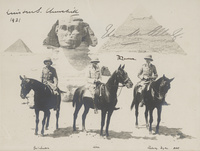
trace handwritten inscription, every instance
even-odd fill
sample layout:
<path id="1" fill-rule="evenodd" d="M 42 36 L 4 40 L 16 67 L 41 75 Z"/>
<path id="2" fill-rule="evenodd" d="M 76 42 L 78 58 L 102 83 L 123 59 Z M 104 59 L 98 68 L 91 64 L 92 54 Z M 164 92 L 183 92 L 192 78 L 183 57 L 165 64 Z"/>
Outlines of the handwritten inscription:
<path id="1" fill-rule="evenodd" d="M 45 12 L 46 13 L 55 13 L 53 14 L 58 13 L 79 13 L 78 9 L 75 8 L 75 7 L 72 9 L 59 10 L 53 7 L 52 8 L 48 8 L 44 11 L 43 7 L 40 7 L 34 10 L 30 10 L 26 9 L 22 10 L 18 9 L 15 11 L 8 9 L 6 13 L 8 15 L 13 15 L 28 14 L 37 14 Z"/>
<path id="2" fill-rule="evenodd" d="M 120 55 L 117 55 L 117 60 L 124 60 L 122 61 L 127 60 L 137 60 L 134 58 L 126 58 Z"/>
<path id="3" fill-rule="evenodd" d="M 171 148 L 164 146 L 157 147 L 149 146 L 148 145 L 147 149 L 154 150 L 170 150 L 168 149 L 172 150 L 171 149 L 175 150 L 179 150 L 181 148 L 177 147 L 173 147 Z"/>
<path id="4" fill-rule="evenodd" d="M 21 18 L 10 18 L 10 22 L 14 23 L 18 22 L 18 24 L 21 20 Z"/>
<path id="5" fill-rule="evenodd" d="M 34 150 L 40 149 L 38 150 L 43 149 L 51 149 L 48 147 L 44 147 L 42 146 L 38 147 L 34 146 L 33 149 Z"/>
<path id="6" fill-rule="evenodd" d="M 164 36 L 168 35 L 172 37 L 173 40 L 175 40 L 179 37 L 180 39 L 183 34 L 183 28 L 181 28 L 174 30 L 170 35 L 169 30 L 170 29 L 167 29 L 160 25 L 154 28 L 148 32 L 146 33 L 141 33 L 141 29 L 139 28 L 125 35 L 116 35 L 114 34 L 115 28 L 113 28 L 113 24 L 109 24 L 105 29 L 106 32 L 105 32 L 101 38 L 104 39 L 102 38 L 111 37 L 123 37 L 140 36 L 153 36 L 151 37 L 160 36 Z"/>

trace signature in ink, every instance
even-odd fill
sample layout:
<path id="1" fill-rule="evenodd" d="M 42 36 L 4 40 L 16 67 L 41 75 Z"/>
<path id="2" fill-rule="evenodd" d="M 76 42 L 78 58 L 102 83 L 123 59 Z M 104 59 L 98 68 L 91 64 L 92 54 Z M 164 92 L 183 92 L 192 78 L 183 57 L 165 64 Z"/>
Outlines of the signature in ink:
<path id="1" fill-rule="evenodd" d="M 46 13 L 79 13 L 78 9 L 76 9 L 75 6 L 73 10 L 68 9 L 64 10 L 55 10 L 55 8 L 48 8 L 46 11 Z"/>
<path id="2" fill-rule="evenodd" d="M 106 31 L 101 38 L 104 39 L 102 38 L 111 37 L 124 37 L 129 36 L 127 37 L 138 36 L 150 36 L 154 37 L 157 36 L 164 36 L 168 35 L 172 37 L 173 40 L 176 40 L 179 36 L 180 38 L 182 34 L 183 36 L 183 28 L 181 28 L 174 30 L 170 35 L 169 33 L 169 29 L 167 29 L 160 25 L 161 26 L 158 26 L 146 33 L 141 33 L 141 29 L 139 28 L 128 34 L 124 35 L 116 35 L 114 34 L 115 28 L 113 28 L 113 24 L 109 24 L 106 28 Z"/>
<path id="3" fill-rule="evenodd" d="M 16 11 L 11 11 L 9 10 L 5 13 L 8 15 L 12 15 L 25 14 L 29 14 L 42 13 L 41 9 L 42 11 L 42 7 L 41 7 L 35 10 L 26 10 L 26 9 L 22 11 L 19 10 L 19 9 Z"/>
<path id="4" fill-rule="evenodd" d="M 26 9 L 22 10 L 18 9 L 15 11 L 11 11 L 9 8 L 6 13 L 8 15 L 13 15 L 28 14 L 33 14 L 42 13 L 43 11 L 42 12 L 43 8 L 42 7 L 38 7 L 40 8 L 33 10 L 28 10 Z M 56 10 L 53 6 L 52 8 L 48 8 L 46 9 L 46 13 L 50 13 L 48 14 L 55 13 L 53 14 L 58 13 L 79 13 L 78 8 L 77 10 L 74 6 L 74 8 L 70 10 L 71 9 L 60 10 Z"/>

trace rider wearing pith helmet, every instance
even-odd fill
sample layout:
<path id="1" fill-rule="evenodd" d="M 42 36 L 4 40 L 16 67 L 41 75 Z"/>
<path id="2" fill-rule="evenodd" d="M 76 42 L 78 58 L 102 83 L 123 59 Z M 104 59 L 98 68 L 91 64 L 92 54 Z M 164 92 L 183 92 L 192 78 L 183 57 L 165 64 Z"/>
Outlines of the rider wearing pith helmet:
<path id="1" fill-rule="evenodd" d="M 92 63 L 99 63 L 100 62 L 98 58 L 94 58 L 89 62 Z"/>
<path id="2" fill-rule="evenodd" d="M 44 64 L 47 65 L 47 62 L 49 62 L 51 66 L 53 63 L 50 57 L 49 57 L 44 60 Z"/>
<path id="3" fill-rule="evenodd" d="M 143 59 L 153 61 L 152 56 L 153 55 L 148 55 Z"/>

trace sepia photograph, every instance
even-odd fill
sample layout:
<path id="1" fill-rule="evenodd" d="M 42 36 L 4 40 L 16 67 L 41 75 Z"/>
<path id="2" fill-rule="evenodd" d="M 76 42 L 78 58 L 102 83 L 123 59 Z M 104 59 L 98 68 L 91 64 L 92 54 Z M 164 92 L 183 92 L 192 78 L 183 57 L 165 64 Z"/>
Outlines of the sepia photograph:
<path id="1" fill-rule="evenodd" d="M 200 0 L 194 0 L 85 0 L 17 0 L 0 0 L 0 20 L 1 24 L 0 33 L 0 143 L 0 150 L 4 151 L 11 150 L 30 151 L 35 150 L 42 151 L 46 150 L 53 151 L 70 151 L 74 150 L 87 151 L 127 151 L 155 151 L 159 150 L 174 151 L 200 151 L 200 145 L 200 33 Z"/>

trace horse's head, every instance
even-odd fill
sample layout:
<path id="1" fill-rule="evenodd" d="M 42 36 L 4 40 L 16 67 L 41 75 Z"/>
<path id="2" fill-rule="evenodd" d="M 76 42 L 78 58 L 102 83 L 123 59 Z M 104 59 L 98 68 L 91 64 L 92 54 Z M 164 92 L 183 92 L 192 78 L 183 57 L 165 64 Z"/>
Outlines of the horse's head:
<path id="1" fill-rule="evenodd" d="M 167 77 L 166 78 L 164 74 L 163 77 L 160 78 L 159 91 L 159 99 L 163 100 L 161 99 L 163 99 L 170 88 L 170 84 L 174 79 L 175 78 L 169 79 Z"/>
<path id="2" fill-rule="evenodd" d="M 31 85 L 30 79 L 29 79 L 24 76 L 24 78 L 21 76 L 20 75 L 21 82 L 22 80 L 21 85 L 21 90 L 20 95 L 22 99 L 25 99 L 27 94 L 29 93 L 32 88 Z"/>
<path id="3" fill-rule="evenodd" d="M 124 70 L 125 65 L 124 64 L 121 68 L 121 64 L 116 72 L 117 76 L 117 78 L 119 82 L 120 83 L 127 87 L 128 88 L 132 88 L 133 84 L 129 77 L 128 76 L 127 72 Z"/>

